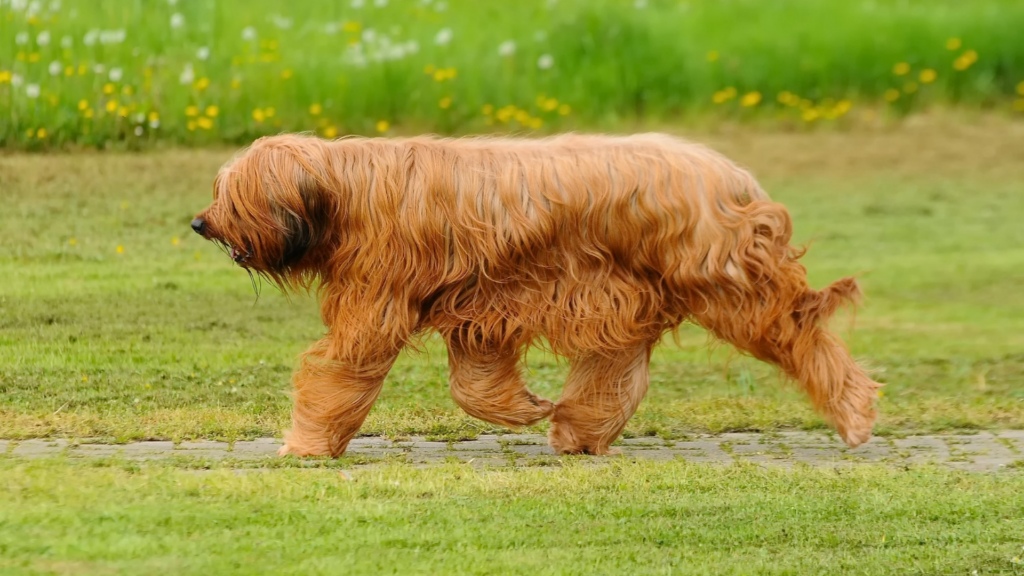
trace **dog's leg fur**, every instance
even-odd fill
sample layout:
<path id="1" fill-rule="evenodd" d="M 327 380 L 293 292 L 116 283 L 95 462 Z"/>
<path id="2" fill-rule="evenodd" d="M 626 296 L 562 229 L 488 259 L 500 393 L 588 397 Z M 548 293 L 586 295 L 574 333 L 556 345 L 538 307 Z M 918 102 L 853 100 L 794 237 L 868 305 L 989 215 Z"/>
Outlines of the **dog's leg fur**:
<path id="1" fill-rule="evenodd" d="M 294 377 L 294 405 L 292 415 L 292 429 L 285 432 L 285 445 L 279 450 L 280 455 L 292 454 L 299 456 L 341 456 L 365 419 L 378 395 L 385 377 L 397 357 L 397 350 L 375 354 L 358 362 L 342 361 L 336 358 L 330 336 L 318 342 L 303 355 L 300 368 Z"/>
<path id="2" fill-rule="evenodd" d="M 522 379 L 519 366 L 523 348 L 512 343 L 504 346 L 496 345 L 467 345 L 464 335 L 455 332 L 448 337 L 451 393 L 456 403 L 472 416 L 493 423 L 510 427 L 517 427 L 530 425 L 548 417 L 554 409 L 553 403 L 530 392 Z"/>
<path id="3" fill-rule="evenodd" d="M 574 359 L 561 399 L 556 404 L 549 436 L 549 444 L 557 453 L 602 455 L 613 453 L 609 446 L 619 435 L 647 392 L 649 380 L 648 370 L 651 346 L 647 345 L 607 355 L 597 352 L 587 352 Z"/>

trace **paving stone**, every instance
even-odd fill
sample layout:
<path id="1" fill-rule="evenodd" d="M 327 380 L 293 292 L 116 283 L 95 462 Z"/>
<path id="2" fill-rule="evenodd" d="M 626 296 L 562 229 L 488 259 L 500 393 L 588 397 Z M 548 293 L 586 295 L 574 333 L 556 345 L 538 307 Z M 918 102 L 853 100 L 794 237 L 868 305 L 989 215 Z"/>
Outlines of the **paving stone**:
<path id="1" fill-rule="evenodd" d="M 905 460 L 909 463 L 927 463 L 948 461 L 950 456 L 948 446 L 940 437 L 932 436 L 917 436 L 913 437 L 901 438 L 891 440 L 895 449 L 896 455 L 902 457 L 901 451 L 906 453 Z"/>
<path id="2" fill-rule="evenodd" d="M 495 438 L 486 440 L 482 439 L 452 443 L 452 449 L 458 451 L 489 451 L 498 452 L 502 451 L 502 444 Z"/>
<path id="3" fill-rule="evenodd" d="M 507 444 L 534 445 L 548 445 L 548 439 L 546 436 L 537 434 L 525 434 L 521 435 L 504 435 L 497 438 L 500 442 Z"/>
<path id="4" fill-rule="evenodd" d="M 508 452 L 512 452 L 517 454 L 530 456 L 551 455 L 555 455 L 554 450 L 547 445 L 529 444 L 506 444 L 504 449 Z"/>
<path id="5" fill-rule="evenodd" d="M 31 439 L 18 442 L 12 453 L 15 456 L 32 458 L 54 456 L 61 454 L 65 449 L 67 445 L 66 441 L 55 441 L 47 439 Z"/>
<path id="6" fill-rule="evenodd" d="M 998 438 L 1002 439 L 1008 442 L 1019 456 L 1024 456 L 1024 430 L 1013 430 L 1011 431 L 1002 431 L 997 434 Z"/>
<path id="7" fill-rule="evenodd" d="M 262 438 L 250 441 L 238 441 L 234 443 L 232 449 L 229 453 L 230 457 L 251 459 L 256 458 L 272 456 L 276 456 L 279 449 L 284 443 L 278 439 L 266 438 Z"/>
<path id="8" fill-rule="evenodd" d="M 638 438 L 634 438 L 622 439 L 619 444 L 633 448 L 652 447 L 662 448 L 666 446 L 665 440 L 657 437 L 642 437 Z"/>
<path id="9" fill-rule="evenodd" d="M 182 442 L 175 446 L 175 451 L 186 451 L 195 450 L 214 451 L 218 450 L 222 451 L 226 451 L 230 448 L 228 442 L 210 441 L 190 441 L 188 442 Z"/>
<path id="10" fill-rule="evenodd" d="M 11 447 L 12 443 L 6 440 L 0 440 L 0 455 L 7 454 Z"/>
<path id="11" fill-rule="evenodd" d="M 352 440 L 349 445 L 349 449 L 366 447 L 367 448 L 394 448 L 396 443 L 385 438 L 377 437 L 360 437 Z"/>

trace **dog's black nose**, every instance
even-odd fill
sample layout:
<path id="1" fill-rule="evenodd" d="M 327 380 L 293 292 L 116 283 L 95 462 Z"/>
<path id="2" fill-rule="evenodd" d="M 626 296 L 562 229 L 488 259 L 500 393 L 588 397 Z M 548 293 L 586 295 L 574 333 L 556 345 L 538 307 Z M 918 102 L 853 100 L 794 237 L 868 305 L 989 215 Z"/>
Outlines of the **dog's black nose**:
<path id="1" fill-rule="evenodd" d="M 196 217 L 191 223 L 191 226 L 194 231 L 199 234 L 202 235 L 204 232 L 206 225 L 205 221 L 201 218 Z"/>

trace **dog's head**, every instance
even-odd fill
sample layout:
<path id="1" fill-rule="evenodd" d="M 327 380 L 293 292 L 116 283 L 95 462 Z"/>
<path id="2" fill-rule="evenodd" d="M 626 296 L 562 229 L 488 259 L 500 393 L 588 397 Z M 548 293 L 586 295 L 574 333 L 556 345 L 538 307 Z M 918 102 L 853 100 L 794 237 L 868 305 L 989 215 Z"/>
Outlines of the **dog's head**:
<path id="1" fill-rule="evenodd" d="M 242 267 L 270 278 L 282 286 L 300 281 L 304 270 L 316 265 L 312 260 L 328 240 L 330 215 L 334 212 L 330 194 L 326 193 L 328 179 L 324 159 L 324 142 L 312 137 L 285 135 L 259 139 L 251 146 L 221 168 L 214 182 L 213 203 L 193 219 L 191 226 L 200 235 L 223 246 L 232 259 Z"/>

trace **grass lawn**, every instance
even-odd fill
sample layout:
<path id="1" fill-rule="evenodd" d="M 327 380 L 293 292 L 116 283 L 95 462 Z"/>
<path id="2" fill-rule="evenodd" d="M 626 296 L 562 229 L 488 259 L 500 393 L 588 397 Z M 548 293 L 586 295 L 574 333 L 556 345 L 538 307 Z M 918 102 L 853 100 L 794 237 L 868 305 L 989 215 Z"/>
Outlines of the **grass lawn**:
<path id="1" fill-rule="evenodd" d="M 638 574 L 1020 574 L 1024 526 L 1024 474 L 967 474 L 928 468 L 900 470 L 866 466 L 843 470 L 765 469 L 751 465 L 720 467 L 671 462 L 613 461 L 591 466 L 569 457 L 553 468 L 476 470 L 461 463 L 418 469 L 402 465 L 376 467 L 345 475 L 333 468 L 256 470 L 198 470 L 168 464 L 76 463 L 55 459 L 26 462 L 0 457 L 0 482 L 6 496 L 0 504 L 0 574 L 254 574 Z"/>
<path id="2" fill-rule="evenodd" d="M 231 438 L 278 434 L 289 418 L 288 380 L 297 355 L 323 332 L 313 299 L 302 295 L 285 298 L 266 285 L 257 300 L 247 276 L 213 246 L 190 233 L 188 222 L 210 200 L 212 176 L 231 151 L 169 151 L 134 154 L 0 155 L 0 229 L 0 437 Z M 798 241 L 813 243 L 805 262 L 817 287 L 848 273 L 860 275 L 868 297 L 858 315 L 835 322 L 854 350 L 886 383 L 878 432 L 1024 427 L 1024 229 L 1015 215 L 1024 214 L 1024 166 L 1015 152 L 1024 148 L 1024 129 L 991 116 L 958 120 L 940 117 L 913 121 L 897 132 L 760 133 L 748 130 L 699 136 L 756 170 L 771 194 L 792 208 Z M 651 392 L 626 432 L 677 437 L 696 432 L 825 427 L 800 395 L 771 368 L 718 345 L 709 352 L 704 331 L 687 326 L 678 345 L 667 342 L 653 357 Z M 444 346 L 427 337 L 423 353 L 403 356 L 362 432 L 372 434 L 470 437 L 494 427 L 464 416 L 447 395 Z M 568 367 L 543 353 L 529 356 L 529 380 L 539 393 L 556 398 Z"/>

